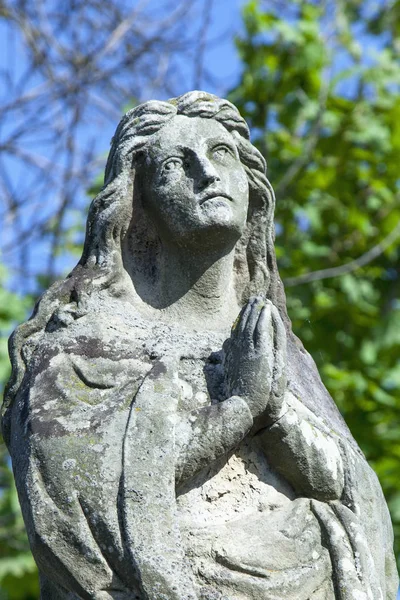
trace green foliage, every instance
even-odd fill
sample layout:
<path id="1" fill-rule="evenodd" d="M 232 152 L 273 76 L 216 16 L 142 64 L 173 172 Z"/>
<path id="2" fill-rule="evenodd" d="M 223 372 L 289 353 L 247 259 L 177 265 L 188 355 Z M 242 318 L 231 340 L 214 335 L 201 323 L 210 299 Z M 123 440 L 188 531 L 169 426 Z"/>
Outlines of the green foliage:
<path id="1" fill-rule="evenodd" d="M 379 476 L 390 507 L 396 534 L 396 552 L 400 559 L 400 481 L 397 473 L 400 456 L 400 255 L 399 238 L 365 266 L 338 276 L 294 285 L 299 275 L 343 265 L 361 256 L 388 236 L 400 221 L 399 183 L 400 129 L 400 78 L 399 47 L 394 35 L 400 31 L 400 3 L 336 2 L 336 16 L 323 14 L 323 4 L 298 0 L 280 3 L 279 13 L 267 8 L 271 5 L 251 0 L 243 10 L 245 32 L 236 42 L 244 66 L 240 81 L 229 96 L 250 124 L 255 142 L 268 161 L 270 178 L 277 194 L 277 252 L 281 275 L 287 283 L 288 306 L 294 329 L 316 361 L 324 381 L 343 413 L 353 433 Z"/>
<path id="2" fill-rule="evenodd" d="M 4 444 L 0 436 L 0 600 L 36 600 L 39 594 L 37 570 L 30 552 L 13 479 L 9 458 Z M 10 292 L 5 288 L 6 274 L 4 267 L 0 263 L 0 382 L 4 382 L 9 377 L 9 363 L 7 349 L 7 338 L 15 324 L 25 319 L 27 310 L 32 303 L 32 299 L 22 298 L 15 294 Z"/>

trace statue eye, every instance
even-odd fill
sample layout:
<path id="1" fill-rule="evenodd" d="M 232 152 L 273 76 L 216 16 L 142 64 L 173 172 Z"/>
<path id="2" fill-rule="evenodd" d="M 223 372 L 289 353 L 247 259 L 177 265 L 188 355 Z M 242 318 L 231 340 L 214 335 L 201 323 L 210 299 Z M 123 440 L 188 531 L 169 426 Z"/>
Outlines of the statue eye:
<path id="1" fill-rule="evenodd" d="M 227 155 L 231 155 L 231 150 L 226 146 L 224 144 L 213 149 L 212 153 L 214 158 L 219 159 L 224 159 Z"/>
<path id="2" fill-rule="evenodd" d="M 184 167 L 183 162 L 180 158 L 176 157 L 169 159 L 163 166 L 163 171 L 166 172 L 172 172 L 180 169 Z"/>

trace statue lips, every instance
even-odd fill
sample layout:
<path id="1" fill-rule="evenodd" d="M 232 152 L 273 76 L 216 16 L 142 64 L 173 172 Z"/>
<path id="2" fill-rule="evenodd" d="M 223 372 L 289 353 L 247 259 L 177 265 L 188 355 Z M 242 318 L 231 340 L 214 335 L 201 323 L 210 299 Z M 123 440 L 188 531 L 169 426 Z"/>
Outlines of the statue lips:
<path id="1" fill-rule="evenodd" d="M 213 191 L 204 196 L 199 200 L 199 204 L 200 206 L 209 201 L 217 200 L 222 199 L 225 201 L 228 200 L 229 202 L 233 202 L 233 198 L 227 194 L 217 191 Z"/>

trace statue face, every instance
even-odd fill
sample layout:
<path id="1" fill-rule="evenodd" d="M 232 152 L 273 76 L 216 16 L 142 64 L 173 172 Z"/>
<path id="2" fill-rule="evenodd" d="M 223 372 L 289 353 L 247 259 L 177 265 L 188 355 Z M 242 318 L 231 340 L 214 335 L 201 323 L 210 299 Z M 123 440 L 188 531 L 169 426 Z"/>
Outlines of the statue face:
<path id="1" fill-rule="evenodd" d="M 236 241 L 242 233 L 246 222 L 248 203 L 248 180 L 232 136 L 221 124 L 212 119 L 194 118 L 178 115 L 151 137 L 142 184 L 144 209 L 155 224 L 162 239 L 167 242 L 187 245 L 191 244 Z"/>

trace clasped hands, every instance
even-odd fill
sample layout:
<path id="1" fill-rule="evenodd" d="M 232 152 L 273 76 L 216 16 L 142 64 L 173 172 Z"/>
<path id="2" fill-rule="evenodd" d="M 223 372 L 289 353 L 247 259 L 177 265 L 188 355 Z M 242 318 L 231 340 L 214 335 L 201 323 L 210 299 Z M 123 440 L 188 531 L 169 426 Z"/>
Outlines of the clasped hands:
<path id="1" fill-rule="evenodd" d="M 224 343 L 225 363 L 225 385 L 227 397 L 232 396 L 240 396 L 246 401 L 254 419 L 254 432 L 270 425 L 280 418 L 286 382 L 286 333 L 284 325 L 277 309 L 271 302 L 260 296 L 251 297 L 240 313 L 233 326 L 230 338 Z"/>

